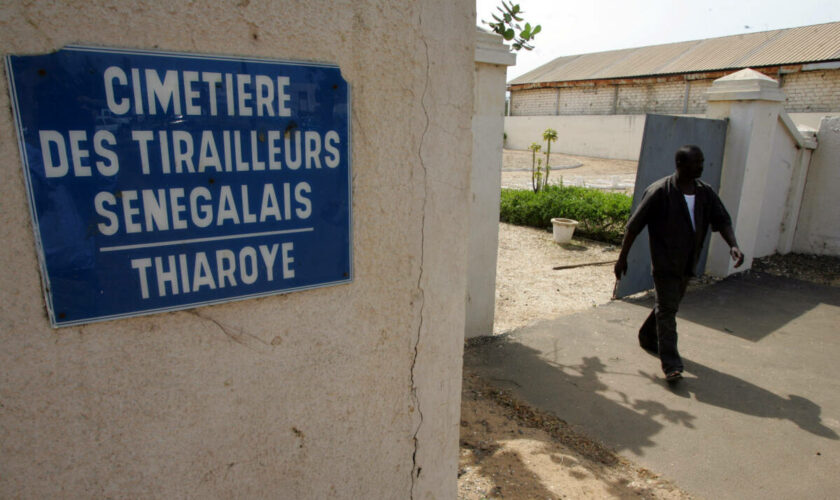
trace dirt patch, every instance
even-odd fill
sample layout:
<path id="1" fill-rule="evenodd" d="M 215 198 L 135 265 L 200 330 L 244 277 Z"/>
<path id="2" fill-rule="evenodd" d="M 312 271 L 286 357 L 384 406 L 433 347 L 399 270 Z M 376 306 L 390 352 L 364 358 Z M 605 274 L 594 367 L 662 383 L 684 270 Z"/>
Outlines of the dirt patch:
<path id="1" fill-rule="evenodd" d="M 459 498 L 467 500 L 494 498 L 519 499 L 634 498 L 657 499 L 685 499 L 692 498 L 668 481 L 620 457 L 599 443 L 570 430 L 565 422 L 550 414 L 536 410 L 511 397 L 508 392 L 495 389 L 473 374 L 465 374 L 462 392 L 461 439 L 459 471 Z"/>
<path id="2" fill-rule="evenodd" d="M 801 254 L 794 254 L 780 255 L 777 254 L 753 261 L 752 269 L 779 276 L 783 276 L 825 285 L 840 287 L 840 258 L 836 257 Z"/>

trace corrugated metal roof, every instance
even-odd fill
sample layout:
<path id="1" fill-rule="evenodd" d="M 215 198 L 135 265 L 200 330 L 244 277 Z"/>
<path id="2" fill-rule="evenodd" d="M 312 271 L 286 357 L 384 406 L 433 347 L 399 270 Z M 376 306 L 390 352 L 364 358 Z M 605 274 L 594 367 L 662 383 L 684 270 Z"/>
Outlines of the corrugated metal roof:
<path id="1" fill-rule="evenodd" d="M 520 84 L 638 77 L 781 65 L 840 60 L 840 22 L 729 36 L 725 37 L 579 55 L 560 57 L 511 81 L 512 85 Z"/>
<path id="2" fill-rule="evenodd" d="M 738 35 L 704 40 L 697 43 L 693 50 L 687 51 L 668 64 L 656 69 L 656 73 L 665 74 L 673 73 L 702 72 L 737 67 L 741 66 L 739 61 L 748 55 L 761 50 L 764 45 L 779 35 L 780 30 L 743 35 Z"/>
<path id="3" fill-rule="evenodd" d="M 766 47 L 746 59 L 742 64 L 749 66 L 776 65 L 778 59 L 784 64 L 840 59 L 840 22 L 785 30 L 780 35 L 769 42 Z"/>
<path id="4" fill-rule="evenodd" d="M 576 79 L 584 79 L 599 78 L 597 75 L 605 72 L 605 70 L 630 54 L 631 50 L 623 50 L 590 54 L 585 57 L 579 56 L 571 59 L 561 67 L 547 73 L 544 77 L 549 77 L 551 81 L 555 81 L 558 76 L 569 75 L 574 75 L 580 77 Z"/>
<path id="5" fill-rule="evenodd" d="M 682 54 L 689 53 L 697 46 L 697 42 L 683 42 L 654 47 L 647 47 L 632 50 L 629 55 L 609 68 L 607 72 L 602 72 L 595 78 L 610 78 L 605 74 L 632 74 L 638 71 L 642 68 L 658 68 L 668 65 Z"/>

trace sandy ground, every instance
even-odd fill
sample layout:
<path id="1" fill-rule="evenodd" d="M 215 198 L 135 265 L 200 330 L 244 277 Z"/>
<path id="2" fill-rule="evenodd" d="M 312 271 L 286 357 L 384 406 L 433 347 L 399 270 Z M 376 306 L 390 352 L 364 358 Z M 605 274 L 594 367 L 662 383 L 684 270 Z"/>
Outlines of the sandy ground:
<path id="1" fill-rule="evenodd" d="M 503 333 L 534 322 L 576 312 L 608 302 L 611 298 L 615 282 L 611 263 L 617 259 L 619 250 L 616 246 L 574 237 L 571 243 L 560 245 L 554 242 L 552 232 L 532 228 L 499 223 L 499 251 L 497 265 L 496 311 L 494 321 L 494 334 Z M 599 263 L 608 262 L 602 265 L 591 265 L 562 270 L 552 270 L 556 266 Z"/>
<path id="2" fill-rule="evenodd" d="M 550 159 L 552 167 L 549 177 L 549 184 L 559 184 L 594 187 L 603 189 L 618 190 L 630 192 L 634 184 L 637 165 L 637 161 L 615 160 L 559 154 L 552 154 Z M 505 149 L 503 154 L 502 187 L 506 188 L 531 189 L 531 175 L 532 155 L 531 151 L 511 150 Z"/>

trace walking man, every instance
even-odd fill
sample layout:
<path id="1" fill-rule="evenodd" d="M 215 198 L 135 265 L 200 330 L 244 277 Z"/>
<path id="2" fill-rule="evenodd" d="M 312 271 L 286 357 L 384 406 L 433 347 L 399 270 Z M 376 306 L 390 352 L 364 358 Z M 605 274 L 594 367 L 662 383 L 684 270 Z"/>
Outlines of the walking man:
<path id="1" fill-rule="evenodd" d="M 732 227 L 731 218 L 714 190 L 699 179 L 703 171 L 704 155 L 698 146 L 686 145 L 678 149 L 675 156 L 676 170 L 674 174 L 656 181 L 647 188 L 640 203 L 628 220 L 620 254 L 614 270 L 617 280 L 626 273 L 628 253 L 635 239 L 646 225 L 648 229 L 655 293 L 655 306 L 639 331 L 640 346 L 652 354 L 658 354 L 667 380 L 673 382 L 681 379 L 684 367 L 677 348 L 676 314 L 690 277 L 694 276 L 708 228 L 719 232 L 730 248 L 730 253 L 736 268 L 742 265 L 744 257 L 738 246 Z"/>

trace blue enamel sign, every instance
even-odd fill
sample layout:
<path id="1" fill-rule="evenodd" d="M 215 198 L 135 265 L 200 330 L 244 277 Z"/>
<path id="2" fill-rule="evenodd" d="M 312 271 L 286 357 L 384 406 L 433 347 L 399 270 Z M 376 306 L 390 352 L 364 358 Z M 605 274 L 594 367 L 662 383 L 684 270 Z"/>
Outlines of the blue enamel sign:
<path id="1" fill-rule="evenodd" d="M 337 66 L 232 57 L 80 47 L 68 47 L 52 54 L 33 56 L 7 56 L 6 63 L 47 303 L 52 325 L 63 326 L 184 308 L 349 282 L 352 278 L 350 104 L 348 87 Z"/>

